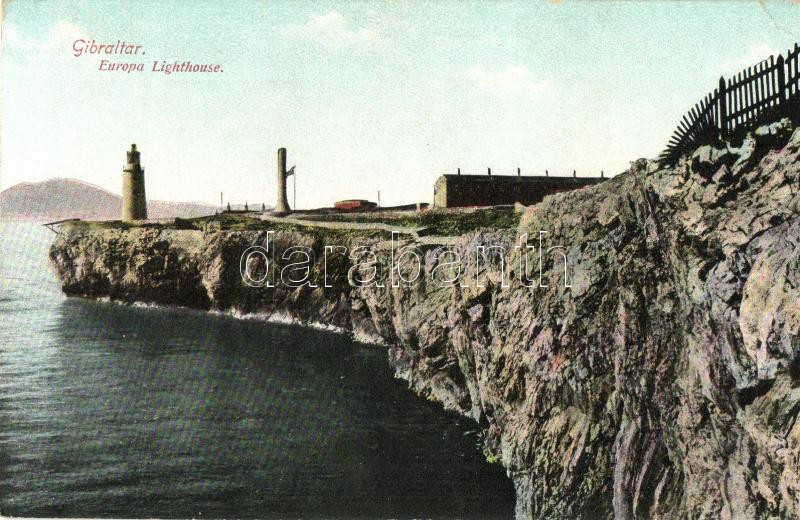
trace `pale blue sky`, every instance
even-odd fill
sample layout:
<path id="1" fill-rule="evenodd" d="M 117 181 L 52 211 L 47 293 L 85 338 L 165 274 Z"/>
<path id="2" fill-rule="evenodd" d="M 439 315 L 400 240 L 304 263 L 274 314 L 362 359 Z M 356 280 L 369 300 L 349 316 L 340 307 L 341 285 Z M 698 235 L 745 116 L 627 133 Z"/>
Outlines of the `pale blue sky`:
<path id="1" fill-rule="evenodd" d="M 149 199 L 218 201 L 220 189 L 231 202 L 273 203 L 276 148 L 284 145 L 298 172 L 298 206 L 325 206 L 340 198 L 375 198 L 379 188 L 384 205 L 431 200 L 435 177 L 460 167 L 465 172 L 484 173 L 489 165 L 497 173 L 543 173 L 591 175 L 619 173 L 635 158 L 657 156 L 683 113 L 717 84 L 718 78 L 800 42 L 800 4 L 747 2 L 392 2 L 52 1 L 10 0 L 5 3 L 2 42 L 2 187 L 59 176 L 79 178 L 119 193 L 125 149 L 134 141 L 141 149 Z M 119 40 L 143 45 L 145 73 L 98 72 L 98 56 L 73 57 L 72 44 L 77 37 L 111 44 Z M 153 60 L 220 63 L 225 72 L 214 75 L 149 73 Z"/>

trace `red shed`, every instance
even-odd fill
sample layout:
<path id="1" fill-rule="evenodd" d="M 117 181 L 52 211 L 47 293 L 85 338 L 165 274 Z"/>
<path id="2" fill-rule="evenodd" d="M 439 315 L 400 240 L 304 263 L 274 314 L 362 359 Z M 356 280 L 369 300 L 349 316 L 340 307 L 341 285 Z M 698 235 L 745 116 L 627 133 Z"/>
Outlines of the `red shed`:
<path id="1" fill-rule="evenodd" d="M 373 209 L 377 207 L 377 203 L 366 200 L 356 199 L 349 199 L 335 202 L 334 207 L 341 211 L 365 211 Z"/>

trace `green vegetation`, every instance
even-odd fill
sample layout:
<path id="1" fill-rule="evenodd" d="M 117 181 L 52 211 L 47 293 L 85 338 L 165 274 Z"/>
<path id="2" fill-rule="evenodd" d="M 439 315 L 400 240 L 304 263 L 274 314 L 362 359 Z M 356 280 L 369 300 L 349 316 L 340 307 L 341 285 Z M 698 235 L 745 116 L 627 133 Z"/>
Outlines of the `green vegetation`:
<path id="1" fill-rule="evenodd" d="M 498 454 L 487 454 L 486 457 L 487 462 L 491 464 L 498 464 L 502 463 L 502 455 Z"/>
<path id="2" fill-rule="evenodd" d="M 370 224 L 382 224 L 399 228 L 411 228 L 418 229 L 420 235 L 456 236 L 483 228 L 506 229 L 514 227 L 518 224 L 519 216 L 510 205 L 497 207 L 460 209 L 434 209 L 422 212 L 408 211 L 359 213 L 304 214 L 300 213 L 293 215 L 296 219 L 311 221 Z M 224 213 L 219 215 L 191 218 L 179 218 L 157 222 L 87 221 L 73 222 L 69 225 L 82 229 L 171 229 L 207 231 L 261 231 L 265 230 L 284 231 L 312 231 L 319 236 L 372 236 L 385 238 L 389 236 L 389 232 L 384 230 L 352 229 L 334 229 L 308 226 L 288 219 L 282 222 L 261 220 L 252 214 L 236 213 Z"/>
<path id="3" fill-rule="evenodd" d="M 257 219 L 250 215 L 231 213 L 200 217 L 167 219 L 157 222 L 149 221 L 135 222 L 124 222 L 119 220 L 109 221 L 84 221 L 70 222 L 69 225 L 87 229 L 164 229 L 197 230 L 201 231 L 206 229 L 229 230 L 241 231 L 245 230 L 284 229 L 296 229 L 297 226 L 268 223 Z"/>
<path id="4" fill-rule="evenodd" d="M 513 206 L 494 206 L 496 207 L 460 209 L 433 209 L 419 213 L 411 211 L 403 212 L 346 213 L 302 216 L 302 219 L 335 222 L 380 223 L 401 227 L 424 228 L 423 234 L 450 236 L 463 234 L 483 228 L 506 229 L 518 226 L 520 214 L 515 213 Z"/>
<path id="5" fill-rule="evenodd" d="M 420 224 L 428 229 L 430 234 L 443 235 L 457 235 L 483 228 L 506 229 L 518 226 L 520 215 L 515 213 L 514 208 L 509 206 L 480 209 L 464 212 L 448 210 L 433 210 L 419 215 Z"/>
<path id="6" fill-rule="evenodd" d="M 300 231 L 313 234 L 319 237 L 347 237 L 351 236 L 389 238 L 390 234 L 380 230 L 348 230 L 313 227 L 298 223 L 294 223 L 288 219 L 284 222 L 269 221 L 261 220 L 251 215 L 224 213 L 219 215 L 189 219 L 176 219 L 176 225 L 180 220 L 180 229 L 185 229 L 239 231 L 261 231 L 270 230 L 278 232 L 285 232 Z"/>
<path id="7" fill-rule="evenodd" d="M 119 220 L 109 221 L 86 221 L 78 220 L 76 221 L 70 221 L 63 224 L 64 226 L 68 226 L 74 229 L 87 230 L 120 229 L 134 229 L 139 228 L 146 229 L 150 228 L 155 229 L 160 229 L 172 226 L 160 223 L 144 222 L 124 222 Z"/>

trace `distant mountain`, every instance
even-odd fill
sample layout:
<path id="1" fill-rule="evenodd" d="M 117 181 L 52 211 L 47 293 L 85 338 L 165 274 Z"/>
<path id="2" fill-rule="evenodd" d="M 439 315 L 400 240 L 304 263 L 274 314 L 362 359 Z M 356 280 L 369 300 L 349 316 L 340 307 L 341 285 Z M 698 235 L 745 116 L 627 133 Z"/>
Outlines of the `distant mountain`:
<path id="1" fill-rule="evenodd" d="M 121 210 L 121 197 L 102 188 L 76 179 L 57 178 L 35 183 L 20 183 L 0 192 L 0 220 L 33 220 L 38 221 L 77 218 L 85 220 L 115 220 L 120 218 Z M 196 202 L 175 202 L 147 200 L 148 217 L 152 219 L 182 217 L 186 218 L 214 214 L 216 207 L 208 204 Z"/>

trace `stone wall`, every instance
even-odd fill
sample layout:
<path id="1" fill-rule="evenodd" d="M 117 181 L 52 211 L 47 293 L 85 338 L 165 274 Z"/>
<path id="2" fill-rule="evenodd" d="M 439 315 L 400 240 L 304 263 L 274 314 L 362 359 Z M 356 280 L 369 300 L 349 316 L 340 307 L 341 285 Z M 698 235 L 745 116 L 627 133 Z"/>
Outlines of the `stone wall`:
<path id="1" fill-rule="evenodd" d="M 437 179 L 434 188 L 434 207 L 455 207 L 508 205 L 519 203 L 528 205 L 538 203 L 547 195 L 593 185 L 603 181 L 603 178 L 547 177 L 480 175 L 443 175 Z"/>

